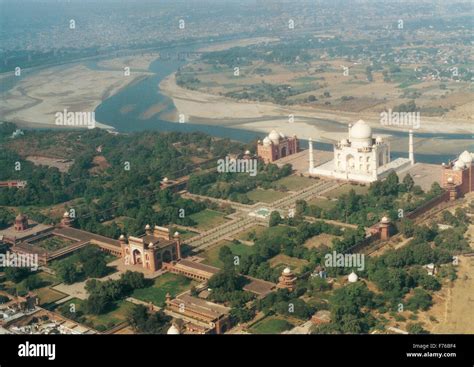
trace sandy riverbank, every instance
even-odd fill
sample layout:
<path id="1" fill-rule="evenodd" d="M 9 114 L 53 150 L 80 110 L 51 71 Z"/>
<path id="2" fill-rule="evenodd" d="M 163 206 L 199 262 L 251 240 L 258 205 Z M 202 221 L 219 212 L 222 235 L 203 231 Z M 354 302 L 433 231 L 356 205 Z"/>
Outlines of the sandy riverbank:
<path id="1" fill-rule="evenodd" d="M 55 113 L 65 110 L 73 112 L 93 112 L 100 103 L 137 80 L 151 74 L 147 72 L 148 66 L 157 56 L 148 55 L 143 57 L 113 59 L 101 62 L 97 65 L 108 70 L 92 70 L 82 64 L 75 64 L 67 67 L 61 66 L 46 69 L 25 78 L 16 84 L 13 88 L 3 95 L 0 104 L 0 115 L 2 120 L 14 122 L 21 126 L 28 127 L 55 127 Z M 123 70 L 125 66 L 130 67 L 130 76 L 125 76 Z M 97 127 L 110 128 L 106 125 L 98 123 Z"/>
<path id="2" fill-rule="evenodd" d="M 172 99 L 179 113 L 186 114 L 191 122 L 195 119 L 215 119 L 216 123 L 227 124 L 224 120 L 228 119 L 232 127 L 239 127 L 252 130 L 267 131 L 269 126 L 273 128 L 286 129 L 301 136 L 317 135 L 323 133 L 318 127 L 308 124 L 305 118 L 337 121 L 344 124 L 353 123 L 362 118 L 374 128 L 382 128 L 395 131 L 401 131 L 399 127 L 384 126 L 380 125 L 380 116 L 376 114 L 366 114 L 316 109 L 297 105 L 285 107 L 269 103 L 249 102 L 241 102 L 221 96 L 186 89 L 176 85 L 174 73 L 160 82 L 160 88 L 163 93 Z M 474 133 L 474 127 L 472 121 L 458 120 L 451 120 L 447 121 L 436 117 L 422 117 L 421 127 L 415 131 L 430 133 L 448 133 L 467 134 Z M 261 119 L 275 116 L 275 121 L 255 121 L 236 126 L 230 119 Z M 284 127 L 288 124 L 287 120 L 290 114 L 296 115 L 291 127 Z"/>

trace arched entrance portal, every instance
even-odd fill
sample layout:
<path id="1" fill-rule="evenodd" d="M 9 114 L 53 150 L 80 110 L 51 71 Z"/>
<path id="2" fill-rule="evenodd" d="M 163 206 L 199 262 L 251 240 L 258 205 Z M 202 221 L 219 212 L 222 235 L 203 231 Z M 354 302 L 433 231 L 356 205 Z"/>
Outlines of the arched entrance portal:
<path id="1" fill-rule="evenodd" d="M 283 147 L 281 150 L 281 158 L 286 157 L 287 155 L 287 151 L 286 147 Z"/>
<path id="2" fill-rule="evenodd" d="M 142 259 L 141 252 L 139 250 L 135 249 L 132 253 L 133 260 L 133 264 L 142 264 Z"/>
<path id="3" fill-rule="evenodd" d="M 353 171 L 355 167 L 355 161 L 354 157 L 350 154 L 346 156 L 346 171 Z"/>

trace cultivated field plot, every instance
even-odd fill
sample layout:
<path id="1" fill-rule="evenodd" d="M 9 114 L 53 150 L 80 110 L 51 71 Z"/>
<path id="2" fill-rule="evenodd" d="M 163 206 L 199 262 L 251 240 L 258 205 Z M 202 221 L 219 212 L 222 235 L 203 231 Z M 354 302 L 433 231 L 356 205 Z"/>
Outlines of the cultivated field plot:
<path id="1" fill-rule="evenodd" d="M 203 230 L 207 230 L 213 228 L 226 222 L 225 215 L 224 213 L 208 209 L 206 209 L 200 212 L 193 214 L 189 217 L 197 223 L 195 226 L 198 229 Z"/>
<path id="2" fill-rule="evenodd" d="M 303 267 L 304 266 L 309 263 L 305 260 L 292 257 L 283 254 L 279 254 L 269 260 L 269 263 L 272 268 L 282 268 L 282 269 L 287 266 L 292 270 L 296 272 L 300 272 Z"/>
<path id="3" fill-rule="evenodd" d="M 259 321 L 250 328 L 249 331 L 254 334 L 278 334 L 284 331 L 286 331 L 291 329 L 295 326 L 285 319 L 285 318 L 277 316 L 269 316 Z"/>
<path id="4" fill-rule="evenodd" d="M 254 247 L 247 245 L 239 243 L 239 244 L 232 242 L 223 240 L 219 243 L 200 255 L 204 257 L 203 263 L 209 265 L 221 268 L 224 266 L 223 262 L 219 258 L 219 252 L 223 246 L 229 247 L 233 254 L 237 256 L 249 255 L 255 252 Z"/>
<path id="5" fill-rule="evenodd" d="M 283 192 L 272 190 L 271 190 L 256 189 L 251 191 L 246 194 L 249 199 L 255 202 L 271 203 L 280 199 L 288 195 L 288 194 Z"/>
<path id="6" fill-rule="evenodd" d="M 157 306 L 163 306 L 166 299 L 166 294 L 169 293 L 173 297 L 188 290 L 197 283 L 183 276 L 170 273 L 166 273 L 154 279 L 154 284 L 151 286 L 146 288 L 134 290 L 131 296 L 132 297 L 145 302 L 151 302 Z"/>
<path id="7" fill-rule="evenodd" d="M 67 297 L 67 295 L 63 293 L 48 287 L 38 289 L 34 290 L 34 292 L 39 298 L 39 305 L 44 307 L 46 305 L 54 303 L 58 301 L 63 298 Z"/>
<path id="8" fill-rule="evenodd" d="M 332 240 L 336 238 L 342 238 L 339 236 L 332 235 L 330 234 L 322 233 L 307 240 L 304 244 L 305 247 L 309 249 L 314 248 L 318 248 L 322 246 L 332 247 Z"/>

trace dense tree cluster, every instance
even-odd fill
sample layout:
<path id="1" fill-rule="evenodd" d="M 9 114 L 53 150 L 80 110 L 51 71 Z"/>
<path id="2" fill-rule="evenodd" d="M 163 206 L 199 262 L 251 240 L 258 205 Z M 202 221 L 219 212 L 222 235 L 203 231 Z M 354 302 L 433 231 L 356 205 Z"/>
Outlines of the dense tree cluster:
<path id="1" fill-rule="evenodd" d="M 256 176 L 251 176 L 247 173 L 221 173 L 215 172 L 211 173 L 195 174 L 191 175 L 188 185 L 188 189 L 191 193 L 240 202 L 246 204 L 253 203 L 247 196 L 246 193 L 256 188 L 268 189 L 273 187 L 273 182 L 292 173 L 292 169 L 291 165 L 287 164 L 280 168 L 277 165 L 271 164 L 266 165 L 259 161 L 258 166 L 258 172 Z"/>

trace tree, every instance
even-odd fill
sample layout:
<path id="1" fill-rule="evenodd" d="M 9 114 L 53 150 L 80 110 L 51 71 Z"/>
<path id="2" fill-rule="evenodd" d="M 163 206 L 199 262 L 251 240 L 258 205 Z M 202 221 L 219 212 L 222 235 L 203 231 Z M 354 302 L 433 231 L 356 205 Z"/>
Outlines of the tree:
<path id="1" fill-rule="evenodd" d="M 407 309 L 414 311 L 420 309 L 424 311 L 428 310 L 432 305 L 432 298 L 430 294 L 424 290 L 420 288 L 416 288 L 415 290 L 414 288 L 414 294 L 408 299 L 407 304 Z"/>
<path id="2" fill-rule="evenodd" d="M 66 284 L 72 284 L 76 282 L 79 278 L 80 277 L 80 273 L 77 268 L 75 264 L 68 262 L 66 262 L 59 265 L 56 271 L 56 273 L 61 280 Z"/>
<path id="3" fill-rule="evenodd" d="M 92 293 L 86 301 L 85 306 L 85 312 L 91 314 L 99 315 L 100 314 L 105 313 L 110 306 L 110 302 L 107 296 L 105 295 Z"/>
<path id="4" fill-rule="evenodd" d="M 407 218 L 403 218 L 399 223 L 398 221 L 398 230 L 407 238 L 409 238 L 413 236 L 415 227 L 414 226 L 414 222 L 411 220 Z"/>
<path id="5" fill-rule="evenodd" d="M 408 173 L 407 173 L 404 178 L 403 181 L 403 185 L 404 185 L 407 192 L 409 192 L 413 189 L 414 185 L 414 181 L 410 174 Z"/>
<path id="6" fill-rule="evenodd" d="M 108 273 L 108 268 L 104 256 L 93 256 L 95 257 L 88 258 L 83 264 L 83 270 L 86 276 L 89 277 L 96 278 L 100 278 L 104 276 Z"/>
<path id="7" fill-rule="evenodd" d="M 423 328 L 422 324 L 420 323 L 408 323 L 407 327 L 407 331 L 411 334 L 429 334 L 429 332 Z"/>
<path id="8" fill-rule="evenodd" d="M 271 216 L 270 214 L 269 226 L 271 227 L 276 226 L 281 223 L 281 217 L 279 212 L 277 211 L 272 211 Z"/>
<path id="9" fill-rule="evenodd" d="M 4 271 L 5 273 L 5 277 L 6 279 L 15 283 L 18 283 L 27 277 L 31 272 L 28 268 L 14 267 L 6 267 Z"/>

